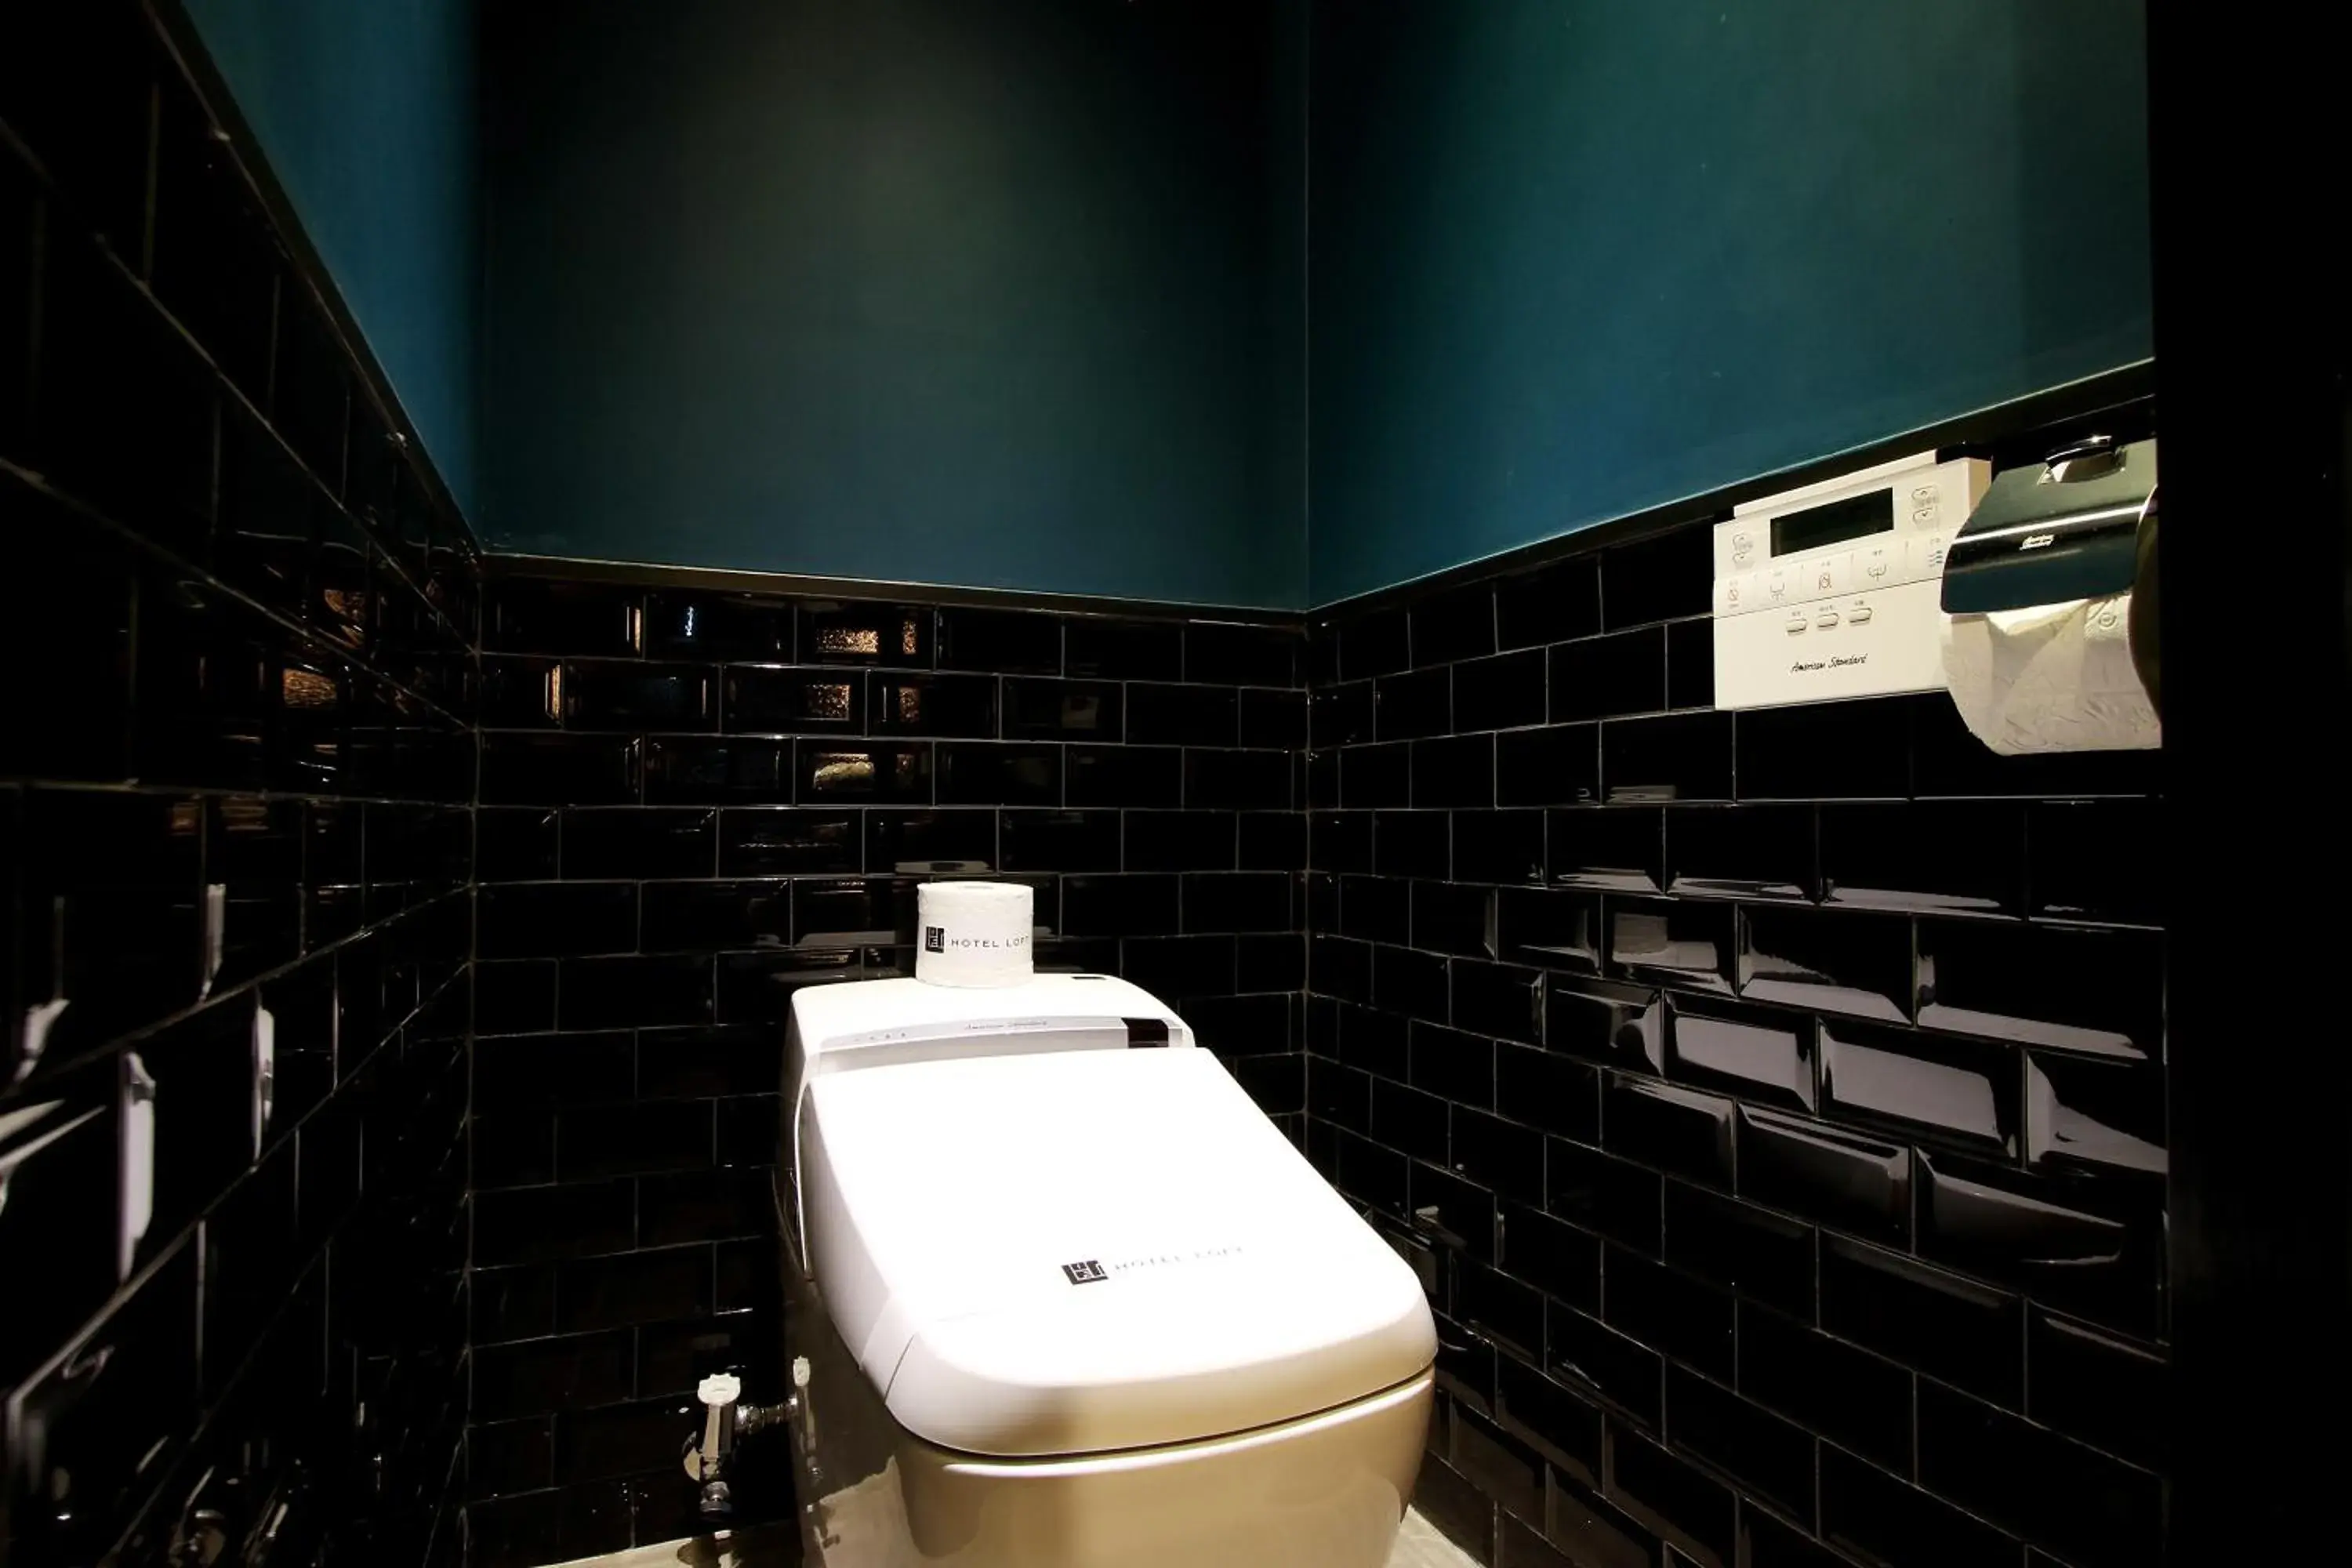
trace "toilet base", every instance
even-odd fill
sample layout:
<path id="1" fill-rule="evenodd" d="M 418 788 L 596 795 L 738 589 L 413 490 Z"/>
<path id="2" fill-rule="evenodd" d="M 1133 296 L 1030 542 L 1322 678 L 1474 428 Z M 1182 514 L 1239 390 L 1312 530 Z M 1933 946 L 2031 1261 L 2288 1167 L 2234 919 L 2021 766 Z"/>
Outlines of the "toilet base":
<path id="1" fill-rule="evenodd" d="M 1158 1447 L 1067 1458 L 994 1458 L 941 1450 L 898 1426 L 836 1335 L 814 1288 L 786 1254 L 787 1354 L 807 1368 L 792 1428 L 806 1561 L 816 1568 L 1383 1568 L 1397 1533 L 1421 1459 L 1433 1396 L 1430 1373 L 1337 1409 L 1238 1435 Z"/>

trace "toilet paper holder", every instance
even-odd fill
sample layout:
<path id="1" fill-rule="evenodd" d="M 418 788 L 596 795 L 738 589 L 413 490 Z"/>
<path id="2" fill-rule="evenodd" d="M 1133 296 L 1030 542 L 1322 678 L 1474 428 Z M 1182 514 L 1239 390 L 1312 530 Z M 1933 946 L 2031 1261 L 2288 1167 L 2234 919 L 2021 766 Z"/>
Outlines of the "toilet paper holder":
<path id="1" fill-rule="evenodd" d="M 2012 468 L 1997 476 L 1949 548 L 1942 579 L 1941 604 L 1946 614 L 1987 613 L 2079 599 L 2107 597 L 2134 590 L 2138 575 L 2142 527 L 2151 522 L 2157 482 L 2157 445 L 2154 438 L 2122 445 L 2096 435 L 2052 454 L 2042 464 Z"/>

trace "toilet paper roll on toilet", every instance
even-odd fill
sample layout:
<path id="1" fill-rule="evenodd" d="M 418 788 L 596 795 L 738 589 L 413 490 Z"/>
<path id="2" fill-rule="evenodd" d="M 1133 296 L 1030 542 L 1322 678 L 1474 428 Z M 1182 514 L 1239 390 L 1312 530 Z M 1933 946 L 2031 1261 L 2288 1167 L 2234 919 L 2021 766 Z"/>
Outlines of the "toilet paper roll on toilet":
<path id="1" fill-rule="evenodd" d="M 2152 749 L 2161 745 L 2161 723 L 2133 665 L 2130 646 L 2131 595 L 1943 617 L 1943 659 L 1948 688 L 1968 727 L 1995 752 L 2012 755 L 2090 750 Z"/>
<path id="2" fill-rule="evenodd" d="M 918 888 L 919 936 L 915 975 L 920 982 L 945 986 L 977 988 L 1019 985 L 1034 974 L 1034 890 L 1026 885 L 1002 882 L 934 881 Z"/>

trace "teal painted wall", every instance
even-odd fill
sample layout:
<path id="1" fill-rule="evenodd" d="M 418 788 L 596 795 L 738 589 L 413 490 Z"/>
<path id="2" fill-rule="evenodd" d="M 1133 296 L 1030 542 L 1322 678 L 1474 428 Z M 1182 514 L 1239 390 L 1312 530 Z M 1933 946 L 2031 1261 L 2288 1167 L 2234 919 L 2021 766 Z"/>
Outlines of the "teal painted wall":
<path id="1" fill-rule="evenodd" d="M 2143 0 L 1388 0 L 1316 5 L 1311 71 L 1311 599 L 1328 603 L 1811 459 L 2145 357 L 2150 349 Z"/>
<path id="2" fill-rule="evenodd" d="M 698 0 L 690 5 L 491 0 L 484 40 L 489 92 L 485 536 L 494 548 L 541 553 L 1261 606 L 1303 605 L 1303 5 L 1149 0 Z"/>
<path id="3" fill-rule="evenodd" d="M 184 0 L 186 8 L 365 337 L 459 505 L 472 510 L 476 494 L 478 300 L 480 279 L 476 16 L 473 0 Z"/>

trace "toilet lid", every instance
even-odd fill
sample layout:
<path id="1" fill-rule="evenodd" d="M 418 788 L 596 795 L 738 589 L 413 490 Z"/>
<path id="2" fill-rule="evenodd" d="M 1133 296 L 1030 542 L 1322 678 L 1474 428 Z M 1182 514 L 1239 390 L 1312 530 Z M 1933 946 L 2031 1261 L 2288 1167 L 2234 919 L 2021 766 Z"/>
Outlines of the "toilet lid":
<path id="1" fill-rule="evenodd" d="M 818 1081 L 803 1107 L 803 1174 L 812 1264 L 836 1328 L 901 1426 L 942 1447 L 999 1457 L 1087 1454 L 1228 1435 L 1342 1405 L 1418 1375 L 1434 1359 L 1433 1324 L 1414 1273 L 1314 1171 L 1209 1052 L 1187 1047 L 987 1058 L 880 1068 Z"/>

